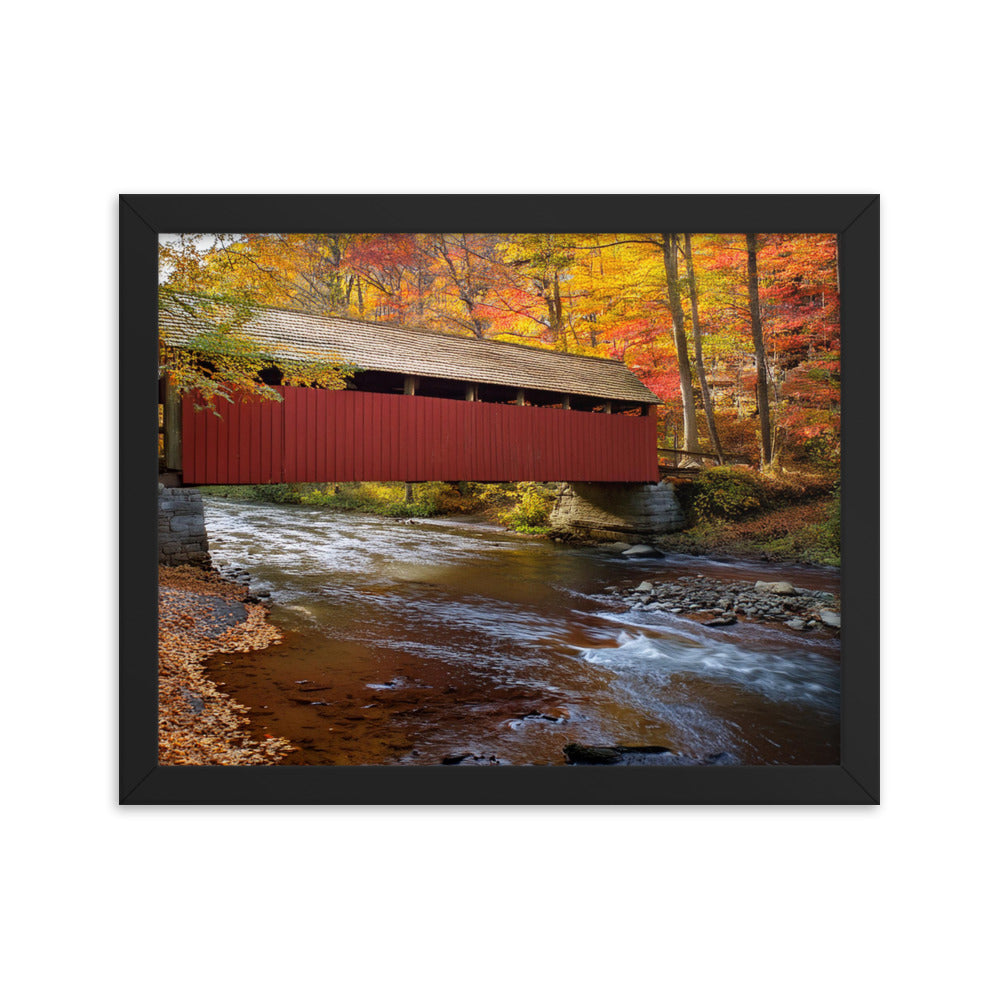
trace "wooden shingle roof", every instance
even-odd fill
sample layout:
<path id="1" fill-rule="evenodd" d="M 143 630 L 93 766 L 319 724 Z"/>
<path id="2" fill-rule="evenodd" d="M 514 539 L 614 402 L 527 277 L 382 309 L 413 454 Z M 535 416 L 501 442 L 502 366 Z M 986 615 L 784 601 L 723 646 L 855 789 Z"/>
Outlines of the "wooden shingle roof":
<path id="1" fill-rule="evenodd" d="M 588 396 L 615 401 L 656 404 L 662 402 L 624 364 L 612 360 L 593 358 L 490 340 L 479 340 L 445 333 L 408 329 L 386 324 L 327 317 L 277 308 L 261 308 L 239 330 L 263 347 L 273 347 L 273 360 L 288 358 L 310 360 L 327 353 L 364 369 Z M 183 347 L 205 322 L 183 310 L 160 311 L 160 330 L 167 346 Z"/>

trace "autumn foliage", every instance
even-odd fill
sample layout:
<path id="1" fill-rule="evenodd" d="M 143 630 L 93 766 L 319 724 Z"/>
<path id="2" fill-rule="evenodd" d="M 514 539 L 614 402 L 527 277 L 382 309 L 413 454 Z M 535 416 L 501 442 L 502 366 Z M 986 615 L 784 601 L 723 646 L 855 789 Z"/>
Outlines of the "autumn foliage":
<path id="1" fill-rule="evenodd" d="M 235 301 L 450 332 L 458 336 L 496 339 L 623 361 L 664 401 L 661 443 L 670 448 L 681 436 L 681 377 L 667 296 L 663 234 L 334 233 L 292 234 L 243 233 L 164 236 L 161 248 L 161 285 L 168 293 L 199 292 Z M 756 234 L 758 283 L 773 448 L 779 464 L 800 461 L 834 466 L 839 459 L 840 331 L 837 244 L 834 234 Z M 690 269 L 695 270 L 706 383 L 714 404 L 722 451 L 754 458 L 759 452 L 755 359 L 751 338 L 745 234 L 691 234 L 691 258 L 680 262 L 681 305 L 688 324 L 691 316 Z M 700 446 L 709 450 L 701 386 L 695 381 Z"/>

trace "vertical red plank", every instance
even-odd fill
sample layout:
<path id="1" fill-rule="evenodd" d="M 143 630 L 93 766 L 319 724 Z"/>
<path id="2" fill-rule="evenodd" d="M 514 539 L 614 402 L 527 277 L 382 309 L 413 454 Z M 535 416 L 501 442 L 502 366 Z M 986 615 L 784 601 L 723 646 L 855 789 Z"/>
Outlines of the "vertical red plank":
<path id="1" fill-rule="evenodd" d="M 300 437 L 301 466 L 299 473 L 302 482 L 308 481 L 312 478 L 313 454 L 313 440 L 310 408 L 311 398 L 311 390 L 307 387 L 300 387 L 300 396 L 299 417 L 297 421 L 297 433 Z"/>
<path id="2" fill-rule="evenodd" d="M 296 451 L 298 459 L 296 473 L 296 480 L 302 482 L 308 480 L 308 470 L 309 460 L 308 449 L 309 445 L 308 424 L 307 399 L 308 390 L 304 387 L 296 387 L 297 406 L 296 411 Z"/>
<path id="3" fill-rule="evenodd" d="M 454 479 L 453 474 L 456 468 L 456 449 L 458 445 L 458 434 L 457 415 L 455 408 L 457 401 L 446 399 L 440 401 L 442 417 L 441 466 L 439 470 L 439 478 L 443 481 L 448 481 Z"/>
<path id="4" fill-rule="evenodd" d="M 227 411 L 227 404 L 220 400 L 216 400 L 216 411 L 212 413 L 206 412 L 206 421 L 212 429 L 210 433 L 214 436 L 216 448 L 215 460 L 213 469 L 206 466 L 206 472 L 211 477 L 210 482 L 226 484 L 231 482 L 230 471 L 230 458 L 231 438 L 228 420 L 230 415 Z"/>
<path id="5" fill-rule="evenodd" d="M 382 466 L 379 478 L 387 481 L 391 481 L 397 478 L 394 474 L 395 463 L 394 458 L 394 427 L 391 421 L 390 404 L 393 400 L 385 393 L 379 395 L 379 452 Z"/>
<path id="6" fill-rule="evenodd" d="M 562 424 L 563 410 L 550 410 L 548 442 L 550 460 L 548 478 L 555 481 L 560 479 L 559 471 L 560 453 L 558 445 L 558 437 Z"/>
<path id="7" fill-rule="evenodd" d="M 309 443 L 310 473 L 309 480 L 319 482 L 323 480 L 321 467 L 324 451 L 324 442 L 322 437 L 321 420 L 321 396 L 324 390 L 313 388 L 309 388 L 309 418 L 308 423 Z"/>
<path id="8" fill-rule="evenodd" d="M 367 477 L 368 481 L 377 481 L 378 447 L 377 407 L 378 403 L 377 394 L 369 393 L 366 398 L 366 432 L 367 438 L 366 459 Z"/>
<path id="9" fill-rule="evenodd" d="M 372 457 L 373 463 L 372 476 L 375 481 L 384 480 L 384 436 L 382 424 L 382 410 L 383 394 L 375 393 L 372 398 Z"/>
<path id="10" fill-rule="evenodd" d="M 522 479 L 524 470 L 523 459 L 523 443 L 521 439 L 521 427 L 524 408 L 512 406 L 508 408 L 509 460 L 511 467 L 509 473 L 510 477 L 519 481 Z"/>
<path id="11" fill-rule="evenodd" d="M 511 416 L 513 409 L 513 404 L 508 404 L 503 407 L 501 426 L 501 442 L 499 450 L 499 455 L 501 463 L 500 471 L 501 479 L 505 481 L 517 481 L 512 468 L 512 446 L 511 433 L 512 423 Z"/>
<path id="12" fill-rule="evenodd" d="M 427 413 L 426 439 L 427 455 L 427 463 L 425 471 L 426 482 L 437 479 L 440 441 L 440 426 L 436 399 L 428 397 L 426 401 Z"/>
<path id="13" fill-rule="evenodd" d="M 296 467 L 296 482 L 305 482 L 308 477 L 308 428 L 307 423 L 308 419 L 306 397 L 307 390 L 303 387 L 295 387 L 296 403 L 296 414 L 295 429 L 297 462 Z"/>
<path id="14" fill-rule="evenodd" d="M 349 394 L 349 390 L 340 390 L 332 394 L 331 400 L 333 405 L 331 423 L 330 428 L 334 451 L 334 468 L 332 474 L 332 482 L 345 482 L 346 452 L 346 408 Z"/>
<path id="15" fill-rule="evenodd" d="M 518 417 L 521 410 L 517 407 L 512 405 L 505 408 L 505 425 L 506 447 L 504 452 L 505 466 L 505 479 L 520 481 L 519 456 L 518 427 L 519 422 Z"/>
<path id="16" fill-rule="evenodd" d="M 183 481 L 192 482 L 194 477 L 193 449 L 195 442 L 191 424 L 191 415 L 194 409 L 187 395 L 181 398 L 181 473 Z"/>
<path id="17" fill-rule="evenodd" d="M 272 445 L 272 471 L 275 482 L 285 482 L 286 470 L 285 420 L 286 408 L 286 392 L 283 388 L 279 390 L 282 396 L 282 402 L 274 404 L 271 414 Z"/>
<path id="18" fill-rule="evenodd" d="M 245 437 L 242 424 L 243 408 L 238 402 L 234 402 L 230 407 L 228 418 L 234 437 L 233 459 L 235 466 L 235 482 L 240 483 L 244 482 L 242 471 L 243 445 Z"/>
<path id="19" fill-rule="evenodd" d="M 586 414 L 582 411 L 574 413 L 573 427 L 569 439 L 570 470 L 573 481 L 581 481 L 580 476 L 578 451 L 577 450 L 577 442 L 580 436 L 585 432 Z"/>
<path id="20" fill-rule="evenodd" d="M 220 400 L 215 403 L 219 415 L 211 418 L 216 421 L 218 436 L 218 459 L 219 469 L 217 482 L 227 484 L 235 482 L 236 468 L 234 450 L 238 442 L 238 437 L 234 432 L 232 425 L 232 405 Z"/>
<path id="21" fill-rule="evenodd" d="M 488 413 L 487 404 L 477 401 L 470 404 L 473 408 L 474 416 L 474 449 L 476 458 L 474 480 L 483 482 L 486 478 L 486 448 L 485 437 L 488 424 Z"/>
<path id="22" fill-rule="evenodd" d="M 282 482 L 288 482 L 293 481 L 295 463 L 294 458 L 294 398 L 289 386 L 282 389 L 283 402 L 280 410 L 281 419 L 281 442 Z"/>
<path id="23" fill-rule="evenodd" d="M 284 401 L 282 410 L 283 460 L 283 482 L 294 482 L 297 465 L 296 407 L 297 403 L 294 387 L 287 387 L 284 392 Z"/>
<path id="24" fill-rule="evenodd" d="M 240 437 L 239 468 L 240 483 L 251 483 L 250 472 L 251 437 L 250 430 L 250 416 L 248 404 L 238 401 L 237 408 L 239 417 Z"/>
<path id="25" fill-rule="evenodd" d="M 358 432 L 358 412 L 361 404 L 360 393 L 352 391 L 345 414 L 345 442 L 348 448 L 346 466 L 346 481 L 359 481 L 361 477 L 358 466 L 357 436 Z"/>
<path id="26" fill-rule="evenodd" d="M 263 401 L 255 398 L 249 405 L 250 409 L 250 430 L 251 442 L 250 465 L 249 470 L 251 483 L 259 483 L 261 479 L 262 438 L 261 433 L 261 413 Z"/>
<path id="27" fill-rule="evenodd" d="M 349 468 L 348 481 L 358 481 L 363 479 L 360 444 L 362 435 L 362 425 L 361 421 L 363 402 L 363 398 L 361 394 L 355 391 L 352 395 L 350 408 L 348 412 L 349 428 L 349 434 L 348 439 L 350 443 Z"/>
<path id="28" fill-rule="evenodd" d="M 379 478 L 385 481 L 402 480 L 402 476 L 396 474 L 398 470 L 396 459 L 396 427 L 394 418 L 395 410 L 392 405 L 394 401 L 392 397 L 384 393 L 379 395 L 379 452 L 381 469 Z"/>
<path id="29" fill-rule="evenodd" d="M 522 429 L 524 444 L 526 469 L 530 472 L 528 478 L 534 481 L 539 481 L 540 465 L 537 458 L 540 445 L 538 434 L 539 427 L 538 414 L 542 412 L 539 407 L 525 407 L 526 412 L 525 425 Z"/>
<path id="30" fill-rule="evenodd" d="M 404 434 L 404 450 L 406 457 L 406 481 L 415 481 L 417 477 L 418 453 L 418 438 L 416 424 L 417 415 L 416 410 L 418 406 L 416 402 L 417 397 L 402 396 L 400 401 Z"/>
<path id="31" fill-rule="evenodd" d="M 454 474 L 457 467 L 456 456 L 458 445 L 458 415 L 456 411 L 457 400 L 441 400 L 443 428 L 442 441 L 442 463 L 440 471 L 440 478 L 446 482 L 456 478 Z"/>
<path id="32" fill-rule="evenodd" d="M 570 481 L 579 481 L 578 472 L 578 464 L 576 450 L 576 441 L 582 430 L 581 424 L 584 418 L 582 412 L 573 411 L 565 440 L 567 467 L 567 476 Z"/>
<path id="33" fill-rule="evenodd" d="M 298 408 L 298 402 L 297 387 L 289 387 L 285 390 L 285 401 L 283 405 L 283 448 L 284 460 L 283 481 L 292 482 L 296 481 L 298 466 L 298 436 L 297 432 Z"/>
<path id="34" fill-rule="evenodd" d="M 359 481 L 368 481 L 370 477 L 370 426 L 369 393 L 359 393 L 359 404 L 357 432 Z"/>
<path id="35" fill-rule="evenodd" d="M 485 477 L 485 457 L 484 436 L 487 420 L 487 411 L 484 403 L 476 401 L 469 405 L 473 407 L 474 419 L 474 442 L 473 446 L 475 454 L 474 481 L 482 481 Z"/>
<path id="36" fill-rule="evenodd" d="M 440 418 L 439 462 L 435 479 L 444 480 L 450 476 L 451 458 L 454 436 L 453 430 L 451 400 L 437 399 Z"/>
<path id="37" fill-rule="evenodd" d="M 324 482 L 332 482 L 335 478 L 335 436 L 333 422 L 334 408 L 337 392 L 328 390 L 321 393 L 321 397 L 323 404 L 321 417 L 324 441 L 322 478 Z"/>
<path id="38" fill-rule="evenodd" d="M 552 458 L 553 454 L 551 434 L 552 424 L 552 418 L 556 412 L 552 409 L 547 408 L 539 410 L 540 420 L 539 432 L 540 448 L 539 462 L 541 469 L 540 481 L 548 481 L 552 479 L 551 470 L 553 466 Z"/>
<path id="39" fill-rule="evenodd" d="M 260 404 L 259 419 L 260 423 L 259 474 L 259 482 L 264 483 L 270 482 L 271 431 L 270 408 L 275 404 L 264 399 Z"/>
<path id="40" fill-rule="evenodd" d="M 433 477 L 433 468 L 435 448 L 434 427 L 434 414 L 432 400 L 428 398 L 422 398 L 422 453 L 423 457 L 420 481 L 431 481 Z"/>
<path id="41" fill-rule="evenodd" d="M 242 407 L 237 403 L 227 404 L 226 420 L 229 426 L 230 442 L 229 446 L 231 471 L 234 483 L 241 483 L 241 453 L 243 438 L 242 428 L 240 423 Z"/>
<path id="42" fill-rule="evenodd" d="M 348 465 L 350 458 L 350 439 L 349 420 L 350 410 L 353 403 L 353 391 L 344 390 L 336 394 L 336 411 L 335 429 L 337 454 L 336 471 L 336 482 L 345 482 L 350 480 Z"/>
<path id="43" fill-rule="evenodd" d="M 221 432 L 221 417 L 204 409 L 199 415 L 202 426 L 202 432 L 205 436 L 205 451 L 203 451 L 201 477 L 205 483 L 224 483 L 226 469 L 225 464 L 225 455 L 222 447 Z M 216 401 L 216 410 L 222 405 Z"/>
<path id="44" fill-rule="evenodd" d="M 337 460 L 336 439 L 336 408 L 340 391 L 328 391 L 323 393 L 324 403 L 323 421 L 324 425 L 325 441 L 324 466 L 324 479 L 328 482 L 336 482 L 336 464 Z"/>
<path id="45" fill-rule="evenodd" d="M 442 481 L 446 475 L 446 469 L 449 434 L 447 406 L 447 400 L 437 398 L 435 402 L 437 422 L 437 460 L 435 470 L 434 481 Z"/>
<path id="46" fill-rule="evenodd" d="M 375 460 L 374 477 L 376 481 L 385 481 L 385 450 L 386 438 L 383 418 L 385 394 L 376 394 L 374 398 L 374 425 L 373 429 L 374 443 L 373 456 Z"/>
<path id="47" fill-rule="evenodd" d="M 607 415 L 599 414 L 592 414 L 587 434 L 581 443 L 583 447 L 582 462 L 586 478 L 590 480 L 600 473 L 600 463 L 602 459 L 606 429 L 603 418 Z"/>
<path id="48" fill-rule="evenodd" d="M 477 401 L 469 402 L 469 417 L 471 429 L 470 444 L 472 451 L 472 466 L 469 471 L 469 477 L 473 482 L 482 483 L 485 479 L 486 455 L 483 445 L 483 429 L 486 425 L 485 414 L 486 416 L 485 404 Z"/>
<path id="49" fill-rule="evenodd" d="M 224 484 L 231 483 L 230 457 L 231 441 L 228 407 L 224 401 L 215 400 L 215 412 L 210 418 L 215 429 L 217 442 L 216 477 L 215 482 Z"/>
<path id="50" fill-rule="evenodd" d="M 371 429 L 370 394 L 364 392 L 359 399 L 360 405 L 358 415 L 358 462 L 360 473 L 360 480 L 369 481 L 371 477 L 371 464 L 370 460 L 371 442 Z"/>
<path id="51" fill-rule="evenodd" d="M 491 403 L 485 403 L 486 410 L 483 443 L 486 462 L 486 482 L 496 482 L 496 460 L 498 444 L 497 416 L 499 404 Z"/>
<path id="52" fill-rule="evenodd" d="M 420 411 L 421 407 L 415 396 L 411 401 L 405 404 L 406 419 L 408 431 L 408 444 L 407 481 L 418 481 L 421 456 Z M 411 397 L 404 397 L 408 401 Z"/>
<path id="53" fill-rule="evenodd" d="M 504 404 L 497 403 L 492 405 L 492 416 L 490 432 L 490 461 L 491 465 L 490 480 L 496 482 L 501 480 L 500 468 L 502 439 L 502 424 Z"/>
<path id="54" fill-rule="evenodd" d="M 312 388 L 308 388 L 308 417 L 307 421 L 308 439 L 309 481 L 323 481 L 320 468 L 323 453 L 320 426 L 320 396 L 323 390 Z"/>
<path id="55" fill-rule="evenodd" d="M 410 482 L 410 468 L 412 461 L 412 450 L 410 446 L 409 411 L 405 401 L 407 397 L 401 396 L 394 400 L 397 405 L 397 443 L 403 479 Z"/>
<path id="56" fill-rule="evenodd" d="M 217 425 L 219 444 L 220 474 L 219 483 L 234 483 L 237 474 L 236 455 L 236 449 L 238 445 L 238 433 L 233 426 L 232 404 L 219 401 L 217 407 L 219 414 Z"/>
<path id="57" fill-rule="evenodd" d="M 303 482 L 315 482 L 316 478 L 316 389 L 303 388 L 302 393 L 305 397 L 303 409 L 305 413 L 305 420 L 302 426 L 302 434 L 305 439 L 304 450 L 306 462 L 305 473 L 303 477 Z"/>
<path id="58" fill-rule="evenodd" d="M 228 404 L 226 418 L 231 437 L 230 444 L 230 464 L 233 483 L 241 483 L 241 452 L 243 436 L 240 423 L 242 407 L 238 403 Z"/>

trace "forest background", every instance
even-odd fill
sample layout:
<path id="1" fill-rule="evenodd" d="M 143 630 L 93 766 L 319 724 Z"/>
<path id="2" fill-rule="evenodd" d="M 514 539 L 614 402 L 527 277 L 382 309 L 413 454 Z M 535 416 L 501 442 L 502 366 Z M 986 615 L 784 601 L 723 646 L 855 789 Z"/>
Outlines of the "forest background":
<path id="1" fill-rule="evenodd" d="M 250 234 L 177 234 L 161 237 L 161 292 L 170 309 L 177 307 L 173 292 L 194 292 L 224 298 L 245 315 L 256 306 L 269 306 L 509 342 L 623 361 L 661 398 L 661 446 L 747 460 L 773 471 L 787 465 L 835 470 L 840 456 L 840 341 L 837 242 L 834 234 L 593 234 L 376 233 Z M 189 357 L 173 360 L 173 373 L 184 386 L 218 390 L 223 375 Z M 252 382 L 252 366 L 226 368 L 225 379 Z M 306 369 L 299 378 L 316 377 Z"/>

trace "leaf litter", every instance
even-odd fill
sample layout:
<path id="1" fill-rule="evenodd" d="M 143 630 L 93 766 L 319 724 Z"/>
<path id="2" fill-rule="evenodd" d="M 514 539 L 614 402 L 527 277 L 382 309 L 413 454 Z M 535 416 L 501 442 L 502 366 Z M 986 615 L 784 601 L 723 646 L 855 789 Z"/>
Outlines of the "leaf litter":
<path id="1" fill-rule="evenodd" d="M 159 725 L 159 764 L 166 765 L 266 765 L 278 763 L 295 748 L 288 740 L 274 735 L 259 739 L 252 736 L 246 717 L 250 710 L 237 702 L 208 678 L 202 666 L 207 658 L 218 653 L 237 653 L 263 649 L 281 640 L 282 633 L 267 621 L 267 610 L 263 605 L 243 603 L 248 595 L 247 587 L 225 581 L 213 571 L 187 566 L 159 568 Z"/>

